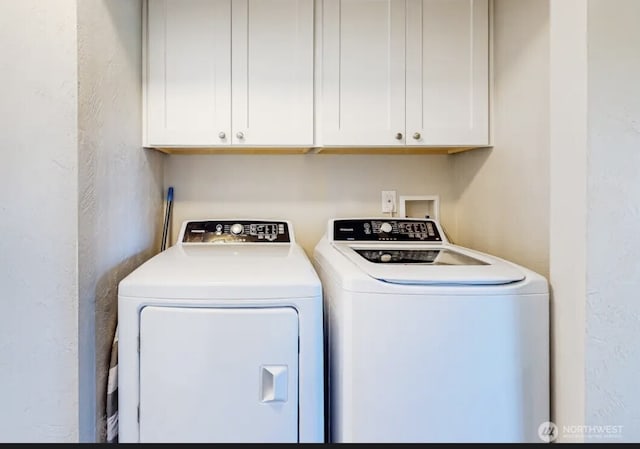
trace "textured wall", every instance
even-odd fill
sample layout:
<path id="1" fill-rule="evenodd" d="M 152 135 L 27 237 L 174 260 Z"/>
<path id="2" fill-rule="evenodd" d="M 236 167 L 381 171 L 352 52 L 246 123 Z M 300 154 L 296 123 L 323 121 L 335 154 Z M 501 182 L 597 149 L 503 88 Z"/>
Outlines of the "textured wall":
<path id="1" fill-rule="evenodd" d="M 76 0 L 43 1 L 39 0 L 0 0 L 0 117 L 3 123 L 0 138 L 2 160 L 0 167 L 0 305 L 0 442 L 72 442 L 78 440 L 78 376 L 76 255 L 77 251 L 77 137 Z"/>
<path id="2" fill-rule="evenodd" d="M 141 0 L 82 0 L 78 2 L 79 128 L 79 240 L 80 332 L 80 424 L 82 441 L 104 440 L 106 427 L 104 422 L 106 383 L 111 343 L 117 320 L 117 284 L 128 273 L 159 250 L 159 234 L 161 229 L 163 200 L 162 165 L 164 156 L 159 153 L 141 148 Z"/>
<path id="3" fill-rule="evenodd" d="M 226 217 L 281 218 L 292 220 L 299 241 L 310 257 L 315 245 L 324 233 L 329 217 L 381 215 L 381 190 L 396 190 L 398 195 L 440 194 L 441 218 L 448 232 L 453 232 L 450 158 L 440 155 L 311 155 L 216 155 L 170 156 L 166 166 L 166 184 L 175 186 L 175 194 L 171 245 L 175 242 L 180 225 L 184 219 Z"/>
<path id="4" fill-rule="evenodd" d="M 588 0 L 588 35 L 589 125 L 588 132 L 589 144 L 587 180 L 588 201 L 587 238 L 586 397 L 586 425 L 623 425 L 622 438 L 613 441 L 640 442 L 640 334 L 640 220 L 640 29 L 637 22 L 640 17 L 640 3 L 636 0 Z"/>
<path id="5" fill-rule="evenodd" d="M 547 0 L 495 0 L 494 5 L 493 30 L 494 35 L 493 148 L 462 153 L 453 156 L 456 198 L 456 224 L 459 243 L 514 261 L 548 277 L 549 237 L 548 221 L 549 205 L 549 123 L 548 117 L 549 99 L 549 5 Z"/>

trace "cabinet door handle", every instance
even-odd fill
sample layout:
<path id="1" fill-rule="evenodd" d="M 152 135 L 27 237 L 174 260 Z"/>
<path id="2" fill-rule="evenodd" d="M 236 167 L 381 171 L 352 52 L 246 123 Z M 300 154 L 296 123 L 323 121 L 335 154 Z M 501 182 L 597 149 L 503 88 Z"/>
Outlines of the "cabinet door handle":
<path id="1" fill-rule="evenodd" d="M 220 132 L 218 135 L 219 138 L 221 139 L 225 139 L 226 137 L 226 136 L 225 132 Z"/>
<path id="2" fill-rule="evenodd" d="M 239 139 L 243 139 L 244 137 L 244 136 L 243 132 L 238 132 L 236 135 L 237 138 Z"/>
<path id="3" fill-rule="evenodd" d="M 403 136 L 403 134 L 402 133 L 398 133 L 395 135 L 395 139 L 398 140 L 402 140 Z"/>
<path id="4" fill-rule="evenodd" d="M 421 138 L 421 134 L 418 132 L 417 132 L 413 134 L 413 139 L 418 140 Z"/>

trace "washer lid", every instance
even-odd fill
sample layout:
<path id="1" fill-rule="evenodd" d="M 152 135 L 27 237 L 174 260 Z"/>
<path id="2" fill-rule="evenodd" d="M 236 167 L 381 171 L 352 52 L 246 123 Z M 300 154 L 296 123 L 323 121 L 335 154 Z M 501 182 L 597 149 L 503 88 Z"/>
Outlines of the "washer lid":
<path id="1" fill-rule="evenodd" d="M 415 246 L 405 246 L 390 244 L 365 246 L 356 244 L 334 244 L 337 249 L 371 277 L 388 283 L 422 285 L 502 285 L 524 280 L 526 274 L 515 265 L 501 259 L 454 245 L 438 246 L 427 245 Z"/>

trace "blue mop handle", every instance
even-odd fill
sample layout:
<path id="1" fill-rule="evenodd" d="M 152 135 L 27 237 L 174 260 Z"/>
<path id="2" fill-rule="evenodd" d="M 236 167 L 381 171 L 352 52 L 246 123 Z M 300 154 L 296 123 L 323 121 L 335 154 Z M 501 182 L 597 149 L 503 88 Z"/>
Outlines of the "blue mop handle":
<path id="1" fill-rule="evenodd" d="M 170 218 L 173 199 L 173 187 L 169 187 L 167 195 L 167 203 L 164 222 L 162 239 L 161 246 L 161 251 L 165 251 L 167 244 L 168 231 Z"/>

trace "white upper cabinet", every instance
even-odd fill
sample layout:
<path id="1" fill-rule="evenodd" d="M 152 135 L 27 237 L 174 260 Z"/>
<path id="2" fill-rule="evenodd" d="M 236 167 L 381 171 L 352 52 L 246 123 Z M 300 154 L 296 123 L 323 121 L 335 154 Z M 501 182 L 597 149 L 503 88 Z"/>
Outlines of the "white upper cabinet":
<path id="1" fill-rule="evenodd" d="M 149 0 L 148 7 L 146 65 L 146 142 L 149 146 L 200 145 L 219 145 L 231 142 L 228 138 L 231 132 L 231 0 Z"/>
<path id="2" fill-rule="evenodd" d="M 233 0 L 232 40 L 233 44 L 232 59 L 232 112 L 233 144 L 257 145 L 313 146 L 313 76 L 314 41 L 313 34 L 313 0 Z"/>
<path id="3" fill-rule="evenodd" d="M 146 56 L 146 145 L 158 147 L 196 146 L 203 147 L 228 146 L 290 146 L 311 147 L 313 141 L 313 0 L 148 0 Z"/>
<path id="4" fill-rule="evenodd" d="M 489 55 L 488 0 L 407 0 L 406 92 L 407 106 L 406 121 L 407 145 L 425 145 L 460 146 L 488 145 L 489 141 Z"/>
<path id="5" fill-rule="evenodd" d="M 321 133 L 323 145 L 351 145 L 374 146 L 404 145 L 405 113 L 405 2 L 394 0 L 324 0 L 322 15 L 322 56 Z"/>
<path id="6" fill-rule="evenodd" d="M 329 146 L 481 146 L 489 144 L 489 59 L 488 0 L 323 0 L 320 26 L 322 31 L 320 113 L 321 121 L 318 125 L 321 144 Z"/>
<path id="7" fill-rule="evenodd" d="M 469 148 L 489 145 L 489 0 L 295 0 L 147 0 L 144 93 L 145 129 L 144 146 L 164 148 L 266 147 L 270 148 L 353 147 L 432 147 Z"/>

